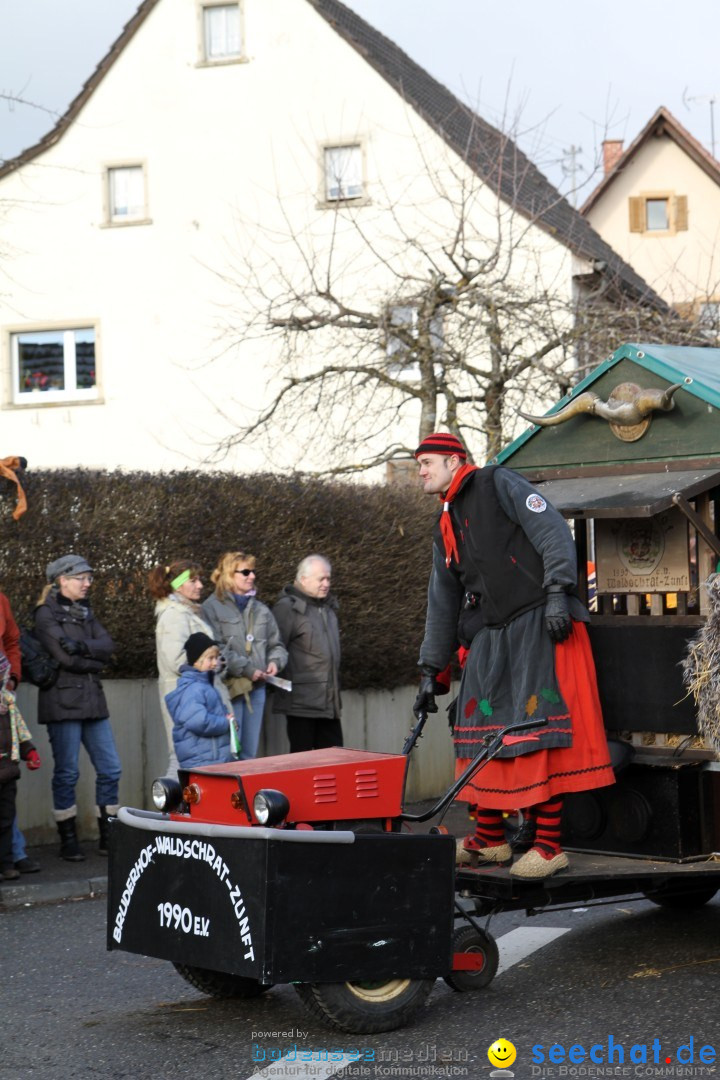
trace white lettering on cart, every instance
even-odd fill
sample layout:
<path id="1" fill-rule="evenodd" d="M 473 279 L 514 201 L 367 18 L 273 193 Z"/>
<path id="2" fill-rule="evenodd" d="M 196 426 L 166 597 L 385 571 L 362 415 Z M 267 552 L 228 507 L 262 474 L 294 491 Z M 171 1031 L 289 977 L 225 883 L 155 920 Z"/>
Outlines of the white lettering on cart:
<path id="1" fill-rule="evenodd" d="M 229 869 L 221 857 L 217 855 L 214 848 L 211 844 L 198 840 L 183 840 L 178 836 L 156 836 L 155 845 L 158 854 L 173 855 L 179 857 L 207 862 L 222 881 L 227 881 Z"/>
<path id="2" fill-rule="evenodd" d="M 249 918 L 246 914 L 245 904 L 239 887 L 236 886 L 230 890 L 230 899 L 234 906 L 235 915 L 238 921 L 242 943 L 248 946 L 248 951 L 244 955 L 244 959 L 254 959 L 254 950 L 252 944 L 252 936 L 249 929 Z"/>
<path id="3" fill-rule="evenodd" d="M 240 889 L 232 884 L 228 866 L 210 843 L 199 839 L 184 839 L 175 835 L 157 835 L 153 843 L 143 848 L 129 874 L 116 915 L 113 938 L 120 945 L 123 927 L 132 894 L 143 871 L 152 860 L 154 854 L 174 856 L 180 858 L 206 862 L 221 881 L 227 885 L 237 921 L 242 942 L 247 948 L 243 959 L 254 960 L 254 951 L 248 917 Z M 181 928 L 184 932 L 209 937 L 209 919 L 193 916 L 188 909 L 181 909 L 177 904 L 170 907 L 178 907 L 178 911 L 187 912 L 188 926 L 181 922 Z M 159 905 L 161 925 L 170 925 L 170 916 L 163 922 L 163 904 Z"/>
<path id="4" fill-rule="evenodd" d="M 121 941 L 123 926 L 132 895 L 144 869 L 151 863 L 155 845 L 150 844 L 141 850 L 135 863 L 131 869 L 127 879 L 126 884 L 119 903 L 113 931 L 113 938 L 119 945 Z"/>
<path id="5" fill-rule="evenodd" d="M 158 904 L 157 909 L 159 913 L 161 927 L 179 929 L 188 934 L 192 933 L 196 936 L 209 937 L 210 919 L 200 916 L 193 916 L 189 908 L 181 908 L 179 904 L 174 904 L 167 901 Z"/>

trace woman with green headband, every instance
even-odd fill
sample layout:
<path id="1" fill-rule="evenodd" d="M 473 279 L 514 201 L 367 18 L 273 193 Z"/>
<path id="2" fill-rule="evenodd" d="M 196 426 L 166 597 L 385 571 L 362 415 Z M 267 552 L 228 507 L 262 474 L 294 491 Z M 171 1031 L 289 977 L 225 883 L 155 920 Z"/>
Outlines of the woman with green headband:
<path id="1" fill-rule="evenodd" d="M 165 704 L 165 695 L 175 690 L 180 674 L 180 667 L 187 662 L 184 647 L 191 634 L 201 632 L 213 638 L 213 631 L 203 614 L 200 603 L 203 587 L 200 565 L 190 560 L 176 560 L 166 565 L 156 566 L 149 575 L 149 586 L 151 594 L 155 599 L 157 661 L 159 676 L 158 685 L 161 711 L 166 732 L 169 757 L 167 775 L 176 777 L 178 766 L 173 740 L 173 722 Z M 228 697 L 219 679 L 216 685 L 223 699 Z M 229 697 L 225 702 L 230 710 Z"/>

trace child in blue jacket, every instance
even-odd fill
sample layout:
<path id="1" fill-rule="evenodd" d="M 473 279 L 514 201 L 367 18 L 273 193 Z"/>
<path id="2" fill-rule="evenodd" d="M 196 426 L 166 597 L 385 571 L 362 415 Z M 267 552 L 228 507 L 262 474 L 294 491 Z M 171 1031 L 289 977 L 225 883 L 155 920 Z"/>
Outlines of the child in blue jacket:
<path id="1" fill-rule="evenodd" d="M 218 646 L 206 633 L 195 632 L 186 640 L 184 647 L 188 663 L 181 666 L 177 687 L 164 697 L 173 722 L 173 739 L 180 768 L 187 768 L 218 763 L 225 763 L 235 760 L 231 747 L 229 726 L 234 718 L 228 712 L 213 682 L 220 658 Z"/>

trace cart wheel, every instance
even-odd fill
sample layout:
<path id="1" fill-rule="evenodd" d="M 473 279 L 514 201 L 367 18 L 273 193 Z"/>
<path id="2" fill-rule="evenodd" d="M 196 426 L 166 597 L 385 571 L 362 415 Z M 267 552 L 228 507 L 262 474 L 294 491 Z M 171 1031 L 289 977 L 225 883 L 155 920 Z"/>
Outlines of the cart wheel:
<path id="1" fill-rule="evenodd" d="M 476 969 L 456 971 L 445 977 L 444 981 L 454 990 L 460 992 L 474 991 L 486 987 L 496 975 L 499 962 L 499 953 L 495 939 L 488 933 L 476 930 L 472 925 L 464 925 L 457 928 L 453 935 L 453 953 L 461 953 L 482 954 L 483 960 L 482 966 Z"/>
<path id="2" fill-rule="evenodd" d="M 260 983 L 257 980 L 223 972 L 175 963 L 173 965 L 182 978 L 195 988 L 204 993 L 219 999 L 236 998 L 251 998 L 259 996 L 266 992 L 271 987 Z"/>
<path id="3" fill-rule="evenodd" d="M 717 891 L 717 886 L 711 885 L 697 886 L 693 888 L 683 888 L 674 883 L 668 883 L 655 890 L 647 891 L 644 894 L 647 899 L 659 906 L 676 910 L 692 910 L 702 907 L 714 897 Z"/>
<path id="4" fill-rule="evenodd" d="M 435 980 L 418 980 L 397 978 L 384 981 L 371 982 L 367 981 L 336 983 L 295 983 L 295 989 L 306 1007 L 316 1016 L 337 1029 L 352 1033 L 376 1033 L 388 1031 L 404 1026 L 416 1011 L 421 1008 L 431 991 Z"/>

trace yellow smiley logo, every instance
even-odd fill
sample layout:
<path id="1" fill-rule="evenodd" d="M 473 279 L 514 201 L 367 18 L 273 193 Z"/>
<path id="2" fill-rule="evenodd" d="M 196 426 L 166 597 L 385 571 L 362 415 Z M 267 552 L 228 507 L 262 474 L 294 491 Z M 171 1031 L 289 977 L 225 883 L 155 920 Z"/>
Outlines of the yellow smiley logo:
<path id="1" fill-rule="evenodd" d="M 501 1068 L 509 1068 L 514 1062 L 517 1055 L 516 1050 L 513 1044 L 504 1038 L 499 1038 L 488 1048 L 488 1059 L 492 1065 Z"/>

